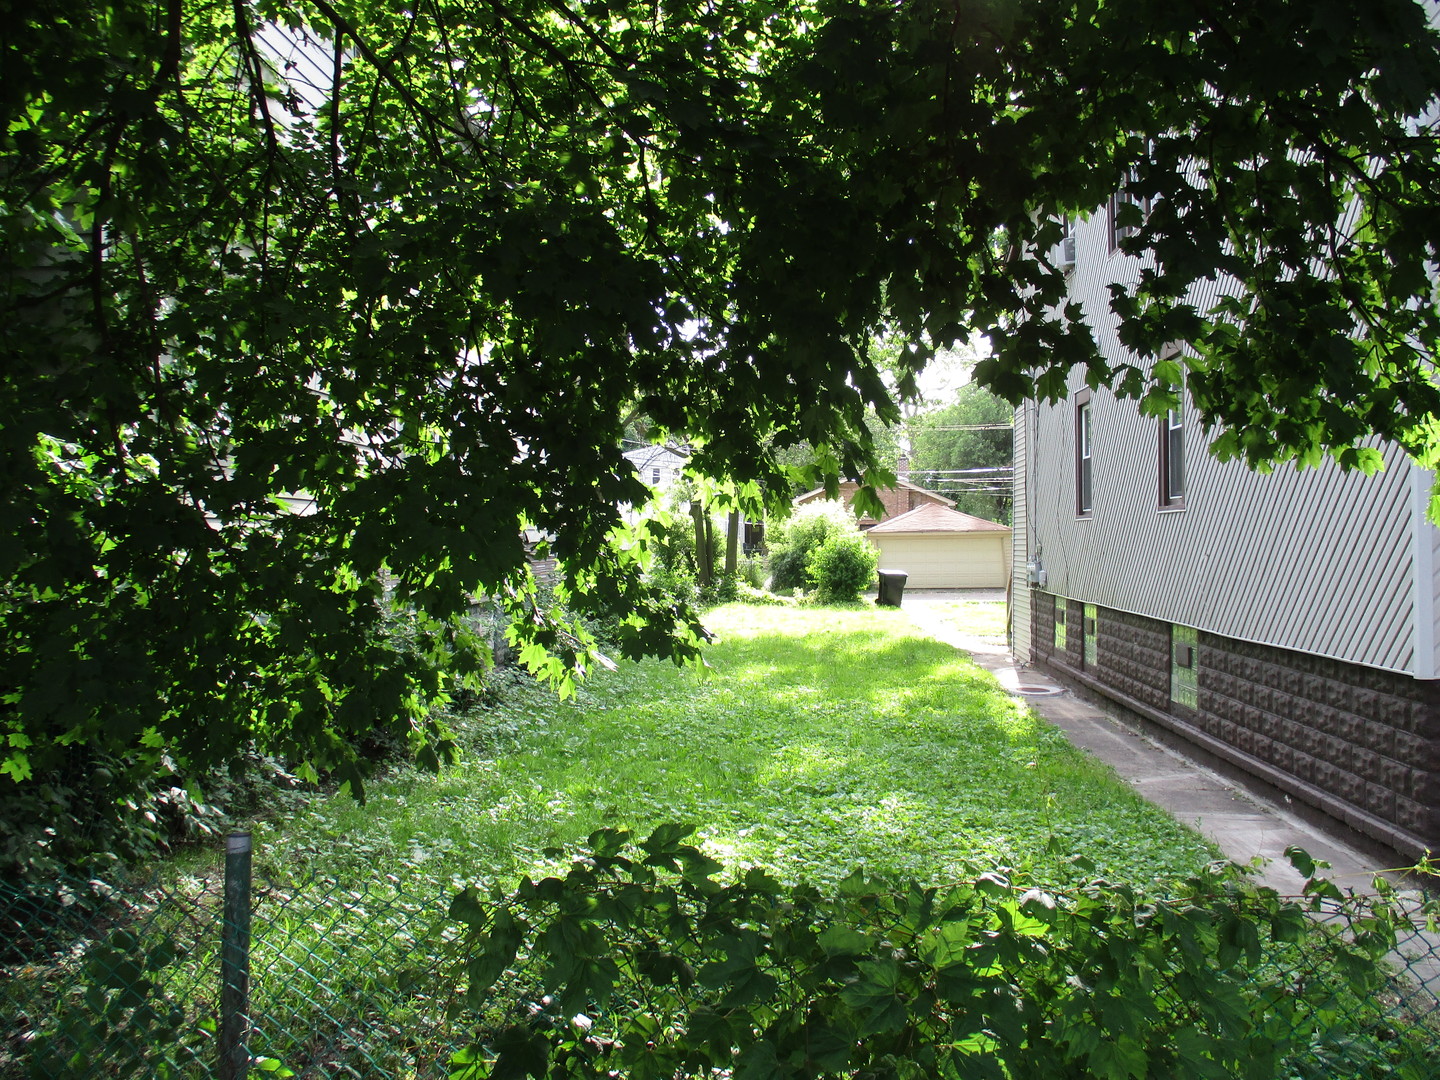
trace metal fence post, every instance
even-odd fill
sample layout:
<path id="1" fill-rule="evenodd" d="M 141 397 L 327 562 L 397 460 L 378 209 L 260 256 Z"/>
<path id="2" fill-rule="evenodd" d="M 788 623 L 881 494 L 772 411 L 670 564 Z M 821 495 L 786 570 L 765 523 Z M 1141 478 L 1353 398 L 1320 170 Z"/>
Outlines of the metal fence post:
<path id="1" fill-rule="evenodd" d="M 219 1075 L 222 1080 L 245 1080 L 249 1070 L 248 1030 L 249 1026 L 249 958 L 251 931 L 251 864 L 252 840 L 249 832 L 234 832 L 226 838 L 224 905 L 222 931 L 219 1054 Z"/>

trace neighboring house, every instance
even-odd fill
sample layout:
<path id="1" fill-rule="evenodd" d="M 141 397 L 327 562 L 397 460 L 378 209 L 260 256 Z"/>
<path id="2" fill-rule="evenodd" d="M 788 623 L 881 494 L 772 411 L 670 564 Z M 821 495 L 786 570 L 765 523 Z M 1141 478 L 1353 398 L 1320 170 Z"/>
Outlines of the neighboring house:
<path id="1" fill-rule="evenodd" d="M 535 529 L 524 529 L 522 533 L 522 540 L 531 571 L 537 581 L 553 585 L 558 575 L 557 561 L 551 549 L 555 535 Z M 540 553 L 542 542 L 544 546 L 544 554 Z"/>
<path id="2" fill-rule="evenodd" d="M 622 456 L 634 466 L 640 479 L 654 490 L 654 498 L 664 499 L 681 478 L 689 458 L 686 454 L 666 446 L 657 444 L 642 444 L 623 452 Z M 739 545 L 746 555 L 759 551 L 763 543 L 763 523 L 745 519 Z M 726 525 L 724 518 L 716 518 L 717 528 L 722 535 Z M 626 517 L 632 521 L 636 516 L 633 509 L 625 509 Z"/>
<path id="3" fill-rule="evenodd" d="M 908 588 L 1004 588 L 1008 583 L 1011 530 L 1002 524 L 962 513 L 935 502 L 925 502 L 906 512 L 887 519 L 867 530 L 868 539 L 879 549 L 879 568 L 905 572 Z"/>
<path id="4" fill-rule="evenodd" d="M 884 508 L 883 516 L 878 519 L 868 514 L 859 518 L 857 524 L 862 531 L 871 529 L 880 522 L 908 512 L 922 505 L 935 505 L 951 508 L 955 505 L 953 500 L 928 490 L 900 477 L 894 486 L 877 490 L 877 494 Z M 857 482 L 846 480 L 839 485 L 838 496 L 848 508 L 853 506 L 853 499 L 860 486 Z M 813 501 L 823 501 L 829 498 L 824 488 L 817 488 L 795 498 L 792 504 L 797 507 Z"/>
<path id="5" fill-rule="evenodd" d="M 679 479 L 685 466 L 687 459 L 684 455 L 666 446 L 657 444 L 644 444 L 623 452 L 623 457 L 633 465 L 640 479 L 658 492 L 665 492 Z"/>
<path id="6" fill-rule="evenodd" d="M 1016 414 L 1012 642 L 1017 661 L 1037 663 L 1289 796 L 1410 857 L 1440 848 L 1440 649 L 1436 620 L 1440 578 L 1440 532 L 1424 518 L 1432 477 L 1392 447 L 1382 447 L 1387 469 L 1373 478 L 1327 465 L 1300 473 L 1287 465 L 1266 476 L 1210 457 L 1197 417 L 1188 405 L 1162 419 L 1140 416 L 1135 402 L 1083 389 L 1083 372 L 1074 372 L 1068 400 L 1052 405 L 1025 404 Z M 1114 252 L 1107 213 L 1078 224 L 1063 256 L 1070 270 L 1070 298 L 1081 303 L 1104 351 L 1122 356 L 1107 304 L 1110 281 L 1136 278 L 1139 260 Z"/>

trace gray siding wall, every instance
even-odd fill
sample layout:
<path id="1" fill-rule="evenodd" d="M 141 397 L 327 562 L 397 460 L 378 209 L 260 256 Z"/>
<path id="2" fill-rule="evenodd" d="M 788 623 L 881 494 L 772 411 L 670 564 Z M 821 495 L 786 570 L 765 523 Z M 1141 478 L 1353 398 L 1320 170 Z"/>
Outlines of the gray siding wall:
<path id="1" fill-rule="evenodd" d="M 1429 679 L 1440 678 L 1440 604 L 1440 529 L 1429 522 L 1426 516 L 1430 495 L 1431 474 L 1412 466 L 1414 505 L 1412 513 L 1417 535 L 1416 548 L 1418 557 L 1416 601 L 1417 677 Z M 1427 671 L 1424 664 L 1428 657 L 1430 665 Z"/>
<path id="2" fill-rule="evenodd" d="M 1159 510 L 1159 422 L 1101 388 L 1092 395 L 1094 513 L 1085 520 L 1075 516 L 1075 410 L 1072 401 L 1030 407 L 1026 467 L 1015 475 L 1029 482 L 1029 554 L 1048 570 L 1048 590 L 1115 609 L 1244 640 L 1401 672 L 1415 672 L 1415 619 L 1434 618 L 1433 607 L 1416 611 L 1413 575 L 1423 569 L 1425 584 L 1440 588 L 1440 542 L 1433 527 L 1417 524 L 1411 468 L 1401 452 L 1384 447 L 1387 469 L 1376 477 L 1344 472 L 1330 464 L 1302 472 L 1287 464 L 1267 476 L 1212 458 L 1192 408 L 1184 412 L 1186 480 L 1184 510 Z M 1138 260 L 1108 254 L 1103 213 L 1077 226 L 1079 262 L 1070 285 L 1109 356 L 1123 356 L 1108 310 L 1106 284 L 1138 274 Z M 1426 648 L 1428 664 L 1438 662 L 1433 632 Z M 1072 375 L 1071 392 L 1083 386 L 1082 373 Z M 1017 493 L 1017 510 L 1027 500 Z"/>
<path id="3" fill-rule="evenodd" d="M 1025 423 L 1026 409 L 1016 410 L 1013 437 L 1012 559 L 1009 596 L 1010 645 L 1012 654 L 1018 658 L 1028 657 L 1031 652 L 1031 631 L 1030 588 L 1027 583 L 1028 541 L 1028 513 L 1025 477 L 1028 460 Z"/>

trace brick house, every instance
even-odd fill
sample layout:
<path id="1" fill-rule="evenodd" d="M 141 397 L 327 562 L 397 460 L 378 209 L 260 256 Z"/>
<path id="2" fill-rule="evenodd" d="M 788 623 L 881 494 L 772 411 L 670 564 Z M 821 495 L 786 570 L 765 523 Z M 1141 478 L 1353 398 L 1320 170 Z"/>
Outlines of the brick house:
<path id="1" fill-rule="evenodd" d="M 862 531 L 866 531 L 881 521 L 906 513 L 923 505 L 935 505 L 954 508 L 954 501 L 900 477 L 892 487 L 877 490 L 877 494 L 885 509 L 883 516 L 877 519 L 867 513 L 856 522 Z M 847 507 L 852 507 L 854 495 L 861 485 L 856 482 L 846 480 L 840 484 L 838 495 Z M 828 497 L 824 488 L 818 488 L 794 498 L 793 503 L 796 507 L 815 501 L 825 501 Z"/>

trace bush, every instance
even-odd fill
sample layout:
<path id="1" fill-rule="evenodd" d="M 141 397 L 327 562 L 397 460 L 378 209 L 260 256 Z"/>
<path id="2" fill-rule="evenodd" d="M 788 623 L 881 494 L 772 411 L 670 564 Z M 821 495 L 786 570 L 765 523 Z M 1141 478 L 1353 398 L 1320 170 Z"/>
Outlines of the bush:
<path id="1" fill-rule="evenodd" d="M 451 1077 L 592 1076 L 915 1077 L 1124 1080 L 1137 1077 L 1363 1078 L 1430 1076 L 1433 1031 L 1379 1002 L 1389 974 L 1384 959 L 1410 920 L 1382 898 L 1321 903 L 1339 891 L 1312 877 L 1301 900 L 1285 900 L 1221 863 L 1156 895 L 1098 880 L 1066 894 L 1051 891 L 1017 873 L 987 872 L 940 889 L 852 874 L 830 897 L 807 885 L 787 886 L 755 867 L 726 881 L 720 865 L 686 840 L 694 827 L 663 824 L 644 841 L 617 830 L 598 831 L 564 876 L 524 882 L 511 897 L 469 888 L 455 898 L 449 913 L 467 927 L 460 948 L 473 1008 L 494 1000 L 529 1001 L 453 1058 Z M 1352 932 L 1311 922 L 1317 911 L 1338 909 Z M 1291 852 L 1303 874 L 1309 857 Z"/>
<path id="2" fill-rule="evenodd" d="M 753 589 L 763 589 L 765 584 L 765 563 L 763 557 L 753 554 L 743 556 L 739 563 L 739 577 L 741 583 Z"/>
<path id="3" fill-rule="evenodd" d="M 742 603 L 758 606 L 792 606 L 797 602 L 749 585 L 743 581 L 738 584 L 736 599 Z"/>
<path id="4" fill-rule="evenodd" d="M 646 576 L 649 583 L 660 588 L 669 601 L 695 607 L 703 607 L 732 602 L 739 598 L 742 583 L 758 588 L 764 584 L 764 562 L 758 555 L 739 558 L 734 575 L 724 572 L 724 537 L 718 530 L 710 570 L 710 584 L 701 588 L 694 523 L 677 505 L 669 522 L 663 525 L 656 523 L 650 527 L 657 539 L 654 565 Z"/>
<path id="5" fill-rule="evenodd" d="M 806 575 L 805 570 L 807 553 L 803 548 L 787 548 L 772 549 L 769 556 L 770 588 L 777 593 L 784 593 L 804 588 L 806 584 Z"/>
<path id="6" fill-rule="evenodd" d="M 878 556 L 873 546 L 859 533 L 850 535 L 832 535 L 808 555 L 806 567 L 808 578 L 815 588 L 817 600 L 824 603 L 855 603 L 874 578 Z"/>
<path id="7" fill-rule="evenodd" d="M 118 756 L 84 743 L 52 748 L 43 756 L 37 755 L 36 770 L 22 781 L 0 778 L 0 880 L 43 882 L 65 872 L 108 877 L 122 865 L 152 858 L 177 840 L 218 834 L 225 821 L 215 808 L 191 797 L 172 762 L 160 752 Z"/>
<path id="8" fill-rule="evenodd" d="M 671 519 L 665 524 L 653 523 L 650 527 L 658 537 L 656 548 L 656 564 L 659 569 L 686 573 L 693 579 L 697 570 L 697 563 L 693 523 L 677 509 Z"/>
<path id="9" fill-rule="evenodd" d="M 738 575 L 719 573 L 714 578 L 709 586 L 701 590 L 701 600 L 704 605 L 711 606 L 733 602 L 739 598 L 739 587 L 741 580 Z"/>
<path id="10" fill-rule="evenodd" d="M 63 873 L 104 878 L 162 855 L 178 844 L 218 837 L 234 817 L 250 810 L 277 789 L 292 789 L 298 782 L 288 771 L 295 763 L 257 740 L 247 744 L 222 765 L 198 767 L 170 747 L 142 747 L 125 754 L 110 754 L 101 743 L 55 743 L 31 751 L 31 773 L 23 778 L 0 777 L 0 880 L 42 882 Z M 440 623 L 404 607 L 387 605 L 375 612 L 371 651 L 364 662 L 389 664 L 397 679 L 409 678 L 431 706 L 423 736 L 402 717 L 378 717 L 372 725 L 332 730 L 331 737 L 352 749 L 355 780 L 395 761 L 416 761 L 435 769 L 454 752 L 442 709 L 474 700 L 491 645 L 481 622 Z M 434 667 L 446 671 L 443 679 L 429 675 Z"/>
<path id="11" fill-rule="evenodd" d="M 659 536 L 654 565 L 647 575 L 649 583 L 658 587 L 671 602 L 691 607 L 709 606 L 735 599 L 735 578 L 726 578 L 722 572 L 720 553 L 714 551 L 710 568 L 711 584 L 703 589 L 699 585 L 699 559 L 696 547 L 693 521 L 677 508 L 673 517 L 667 524 L 654 526 Z"/>
<path id="12" fill-rule="evenodd" d="M 648 572 L 647 581 L 651 586 L 659 591 L 669 602 L 678 606 L 693 607 L 699 605 L 700 597 L 693 570 L 684 566 L 670 567 L 657 565 Z"/>
<path id="13" fill-rule="evenodd" d="M 854 518 L 841 502 L 825 501 L 808 504 L 799 508 L 787 519 L 773 524 L 769 530 L 771 588 L 777 592 L 810 587 L 812 583 L 807 571 L 811 553 L 822 546 L 832 536 L 859 535 Z"/>

